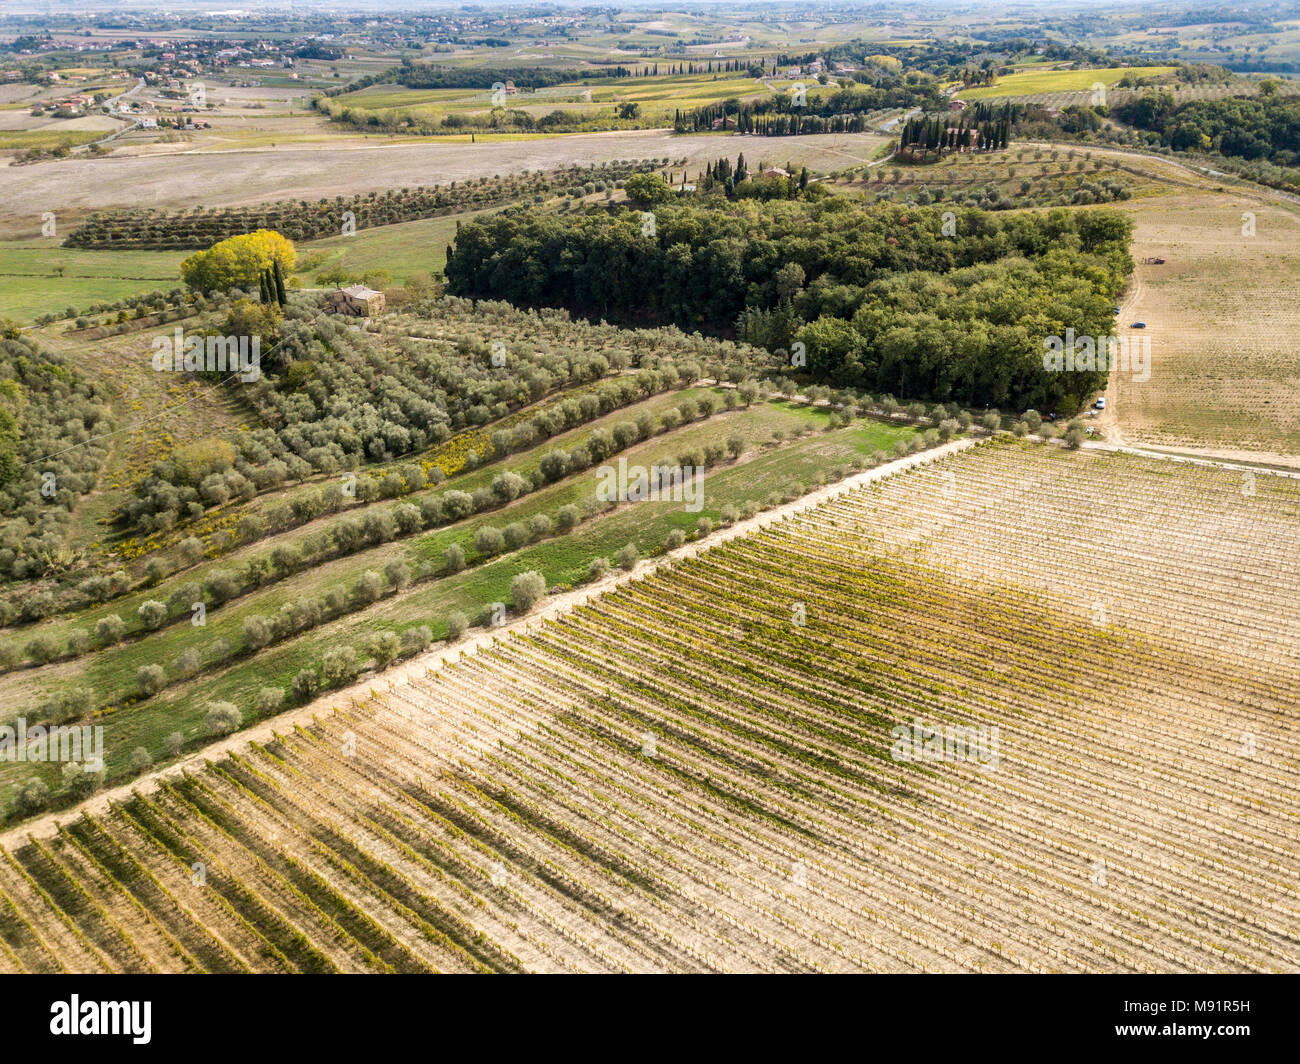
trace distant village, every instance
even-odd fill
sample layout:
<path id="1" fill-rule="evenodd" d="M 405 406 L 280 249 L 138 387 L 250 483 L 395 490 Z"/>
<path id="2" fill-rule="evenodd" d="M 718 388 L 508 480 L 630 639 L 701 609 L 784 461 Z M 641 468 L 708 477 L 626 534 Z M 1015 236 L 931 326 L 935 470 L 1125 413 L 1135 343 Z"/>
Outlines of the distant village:
<path id="1" fill-rule="evenodd" d="M 98 42 L 50 37 L 34 42 L 34 46 L 13 50 L 10 61 L 17 67 L 0 70 L 0 80 L 11 82 L 29 80 L 52 85 L 74 85 L 91 80 L 84 74 L 63 72 L 58 69 L 33 68 L 23 60 L 37 60 L 51 53 L 91 56 L 104 53 L 130 51 L 138 53 L 118 60 L 122 68 L 96 77 L 94 81 L 140 79 L 147 85 L 175 91 L 181 90 L 185 81 L 212 74 L 229 74 L 240 69 L 259 70 L 286 69 L 292 79 L 298 52 L 313 45 L 315 41 L 300 40 L 281 42 L 256 41 L 244 46 L 227 42 L 144 38 L 130 41 Z M 90 101 L 77 101 L 75 95 L 57 103 L 83 107 Z"/>
<path id="2" fill-rule="evenodd" d="M 224 42 L 145 39 L 107 43 L 48 37 L 11 53 L 18 67 L 0 70 L 0 82 L 14 83 L 27 80 L 69 91 L 36 104 L 33 110 L 60 118 L 77 118 L 103 106 L 112 114 L 134 119 L 138 128 L 210 129 L 207 121 L 191 117 L 202 110 L 202 102 L 192 98 L 192 86 L 199 77 L 221 74 L 228 77 L 239 70 L 284 70 L 296 81 L 296 53 L 311 44 L 302 40 L 279 43 L 260 41 L 244 46 Z M 35 69 L 23 62 L 51 53 L 91 56 L 108 52 L 121 53 L 127 47 L 139 55 L 118 60 L 123 66 L 91 76 L 74 70 L 86 68 Z M 159 97 L 177 99 L 177 104 L 134 97 L 112 85 L 134 80 L 157 91 Z M 94 84 L 94 90 L 79 88 L 88 83 Z"/>

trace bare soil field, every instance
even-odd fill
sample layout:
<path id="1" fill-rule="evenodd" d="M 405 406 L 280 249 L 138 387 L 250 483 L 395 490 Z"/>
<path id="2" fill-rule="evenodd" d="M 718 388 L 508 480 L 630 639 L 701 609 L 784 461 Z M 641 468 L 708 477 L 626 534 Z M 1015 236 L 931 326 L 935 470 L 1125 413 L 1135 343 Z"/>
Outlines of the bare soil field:
<path id="1" fill-rule="evenodd" d="M 126 188 L 132 203 L 160 208 L 236 205 L 286 198 L 313 199 L 419 185 L 429 185 L 506 173 L 633 158 L 688 158 L 692 170 L 725 154 L 788 160 L 818 168 L 836 168 L 862 164 L 883 140 L 872 134 L 841 134 L 796 138 L 762 138 L 727 136 L 676 136 L 662 129 L 477 143 L 451 142 L 436 138 L 380 143 L 357 137 L 349 145 L 284 146 L 224 152 L 204 152 L 178 145 L 162 145 L 156 155 L 48 162 L 0 169 L 0 216 L 40 214 L 44 210 L 109 208 L 122 205 Z"/>
<path id="2" fill-rule="evenodd" d="M 0 130 L 97 130 L 110 131 L 122 128 L 122 123 L 106 115 L 89 115 L 68 119 L 56 119 L 49 113 L 37 117 L 24 110 L 0 111 Z"/>
<path id="3" fill-rule="evenodd" d="M 1137 267 L 1118 322 L 1120 335 L 1149 335 L 1153 365 L 1150 380 L 1142 383 L 1123 373 L 1116 374 L 1111 389 L 1120 430 L 1127 441 L 1300 464 L 1300 363 L 1293 344 L 1300 322 L 1297 281 L 1300 276 L 1300 214 L 1289 204 L 1234 190 L 1206 191 L 1145 198 L 1126 205 L 1136 224 L 1132 252 Z M 1143 264 L 1144 257 L 1164 257 L 1165 264 Z M 1130 328 L 1134 320 L 1147 323 L 1144 334 Z"/>
<path id="4" fill-rule="evenodd" d="M 219 105 L 247 106 L 257 102 L 289 106 L 311 93 L 307 86 L 295 87 L 264 85 L 249 86 L 235 85 L 214 85 L 208 91 L 208 102 Z"/>
<path id="5" fill-rule="evenodd" d="M 38 99 L 45 94 L 40 86 L 28 84 L 5 84 L 0 86 L 0 107 L 9 106 L 20 106 L 27 101 Z"/>
<path id="6" fill-rule="evenodd" d="M 28 110 L 9 109 L 11 110 L 0 110 L 0 130 L 26 130 L 40 127 L 51 120 L 47 117 L 32 116 Z"/>

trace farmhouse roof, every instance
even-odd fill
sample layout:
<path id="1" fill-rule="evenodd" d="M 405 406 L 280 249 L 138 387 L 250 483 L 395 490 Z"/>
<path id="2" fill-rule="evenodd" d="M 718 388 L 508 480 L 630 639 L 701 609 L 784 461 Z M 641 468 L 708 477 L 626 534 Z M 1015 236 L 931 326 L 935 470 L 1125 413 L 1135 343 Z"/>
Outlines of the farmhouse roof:
<path id="1" fill-rule="evenodd" d="M 347 295 L 351 297 L 364 300 L 368 300 L 382 294 L 361 284 L 355 284 L 341 290 Z"/>

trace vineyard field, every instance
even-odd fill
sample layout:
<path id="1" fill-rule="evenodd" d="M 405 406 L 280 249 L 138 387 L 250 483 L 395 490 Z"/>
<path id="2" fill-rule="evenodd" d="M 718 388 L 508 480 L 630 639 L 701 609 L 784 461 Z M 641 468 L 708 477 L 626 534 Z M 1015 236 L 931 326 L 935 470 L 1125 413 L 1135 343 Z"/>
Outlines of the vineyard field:
<path id="1" fill-rule="evenodd" d="M 0 855 L 0 971 L 1254 972 L 1300 970 L 1300 754 L 1300 573 L 1300 479 L 1151 459 L 1090 446 L 1078 452 L 997 438 L 890 475 L 866 474 L 830 489 L 819 504 L 760 517 L 724 541 L 639 567 L 628 578 L 547 620 L 519 621 L 472 653 L 227 753 L 223 758 L 150 780 L 124 801 L 94 804 L 53 832 L 11 833 Z M 921 728 L 943 730 L 938 753 L 916 739 Z"/>

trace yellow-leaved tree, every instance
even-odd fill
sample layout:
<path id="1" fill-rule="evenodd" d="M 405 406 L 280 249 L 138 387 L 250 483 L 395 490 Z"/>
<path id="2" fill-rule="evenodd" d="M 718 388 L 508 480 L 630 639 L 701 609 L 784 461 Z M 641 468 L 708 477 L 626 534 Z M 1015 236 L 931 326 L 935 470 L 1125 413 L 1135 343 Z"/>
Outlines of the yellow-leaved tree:
<path id="1" fill-rule="evenodd" d="M 182 278 L 189 287 L 203 292 L 226 291 L 233 287 L 256 288 L 260 274 L 278 261 L 283 272 L 289 274 L 297 261 L 293 243 L 276 231 L 263 229 L 223 240 L 205 251 L 198 252 L 182 261 L 180 270 Z"/>

